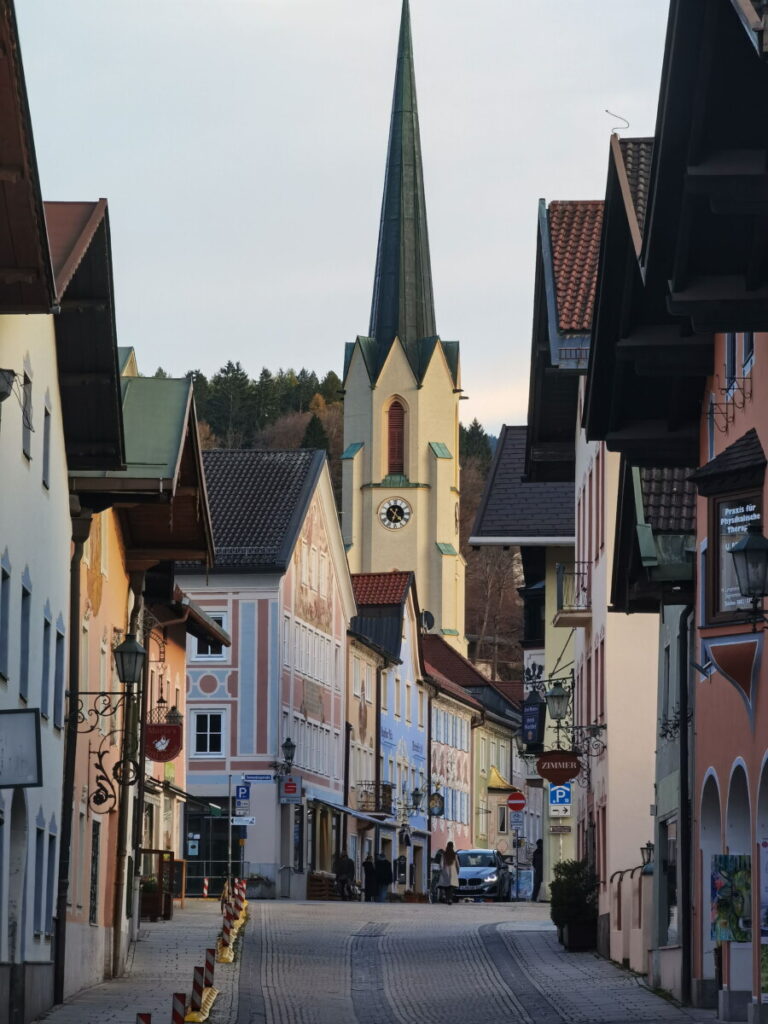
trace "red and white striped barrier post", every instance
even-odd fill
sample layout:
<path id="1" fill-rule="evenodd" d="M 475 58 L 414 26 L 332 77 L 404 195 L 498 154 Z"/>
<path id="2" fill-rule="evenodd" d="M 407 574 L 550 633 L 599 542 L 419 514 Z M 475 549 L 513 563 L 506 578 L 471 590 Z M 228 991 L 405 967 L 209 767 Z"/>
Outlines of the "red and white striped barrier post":
<path id="1" fill-rule="evenodd" d="M 202 894 L 204 898 L 208 898 L 209 878 L 204 876 L 203 883 Z"/>
<path id="2" fill-rule="evenodd" d="M 222 934 L 222 942 L 227 947 L 231 945 L 231 924 L 232 924 L 230 907 L 226 904 L 224 914 Z"/>
<path id="3" fill-rule="evenodd" d="M 235 919 L 239 919 L 243 906 L 243 900 L 239 884 L 235 889 L 234 900 L 234 915 Z"/>
<path id="4" fill-rule="evenodd" d="M 184 1024 L 186 1013 L 186 993 L 173 993 L 172 1018 L 171 1024 Z"/>
<path id="5" fill-rule="evenodd" d="M 207 948 L 205 952 L 205 963 L 204 986 L 206 988 L 213 987 L 214 981 L 215 957 L 217 951 L 213 948 Z"/>
<path id="6" fill-rule="evenodd" d="M 193 970 L 193 983 L 190 1007 L 191 1011 L 200 1011 L 202 1004 L 204 981 L 204 967 L 195 967 Z"/>
<path id="7" fill-rule="evenodd" d="M 151 1024 L 151 1013 L 137 1013 L 136 1020 L 136 1024 Z"/>

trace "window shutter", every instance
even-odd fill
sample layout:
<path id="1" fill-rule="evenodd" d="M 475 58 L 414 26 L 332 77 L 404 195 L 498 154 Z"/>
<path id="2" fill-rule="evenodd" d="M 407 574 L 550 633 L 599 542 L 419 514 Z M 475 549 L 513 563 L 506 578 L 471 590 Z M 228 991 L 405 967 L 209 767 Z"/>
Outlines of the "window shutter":
<path id="1" fill-rule="evenodd" d="M 404 475 L 404 426 L 405 410 L 400 402 L 394 401 L 389 409 L 388 416 L 388 475 Z"/>

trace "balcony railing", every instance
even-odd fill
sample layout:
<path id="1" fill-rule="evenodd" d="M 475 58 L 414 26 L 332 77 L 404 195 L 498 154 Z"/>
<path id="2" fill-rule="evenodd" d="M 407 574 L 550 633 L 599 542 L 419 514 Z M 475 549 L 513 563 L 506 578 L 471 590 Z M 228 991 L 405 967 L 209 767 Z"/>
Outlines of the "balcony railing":
<path id="1" fill-rule="evenodd" d="M 393 813 L 394 805 L 394 788 L 393 783 L 369 781 L 359 781 L 357 785 L 357 810 L 367 813 L 379 813 L 389 815 Z"/>
<path id="2" fill-rule="evenodd" d="M 557 564 L 556 568 L 557 584 L 557 609 L 558 617 L 563 624 L 569 624 L 564 620 L 569 617 L 575 617 L 580 619 L 589 615 L 591 611 L 591 566 L 589 562 L 576 562 L 568 564 Z"/>

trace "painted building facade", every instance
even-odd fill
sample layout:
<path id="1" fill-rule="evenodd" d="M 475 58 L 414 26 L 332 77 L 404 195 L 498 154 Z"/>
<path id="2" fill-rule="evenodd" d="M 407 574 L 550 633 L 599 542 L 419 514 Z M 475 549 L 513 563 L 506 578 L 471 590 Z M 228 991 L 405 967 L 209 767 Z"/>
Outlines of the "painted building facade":
<path id="1" fill-rule="evenodd" d="M 250 774 L 250 824 L 236 827 L 236 838 L 245 840 L 234 861 L 228 856 L 226 826 L 202 814 L 188 830 L 199 837 L 187 851 L 191 877 L 220 885 L 229 868 L 265 879 L 278 896 L 306 896 L 308 872 L 330 869 L 342 842 L 346 705 L 346 630 L 355 607 L 324 452 L 300 452 L 218 451 L 204 453 L 214 528 L 217 561 L 208 579 L 190 571 L 183 581 L 185 591 L 233 637 L 231 650 L 194 643 L 188 649 L 187 689 L 189 742 L 188 783 L 189 791 L 228 810 L 236 787 Z M 298 794 L 284 793 L 282 775 L 286 768 L 281 747 L 289 737 L 296 745 L 291 777 L 297 779 Z"/>

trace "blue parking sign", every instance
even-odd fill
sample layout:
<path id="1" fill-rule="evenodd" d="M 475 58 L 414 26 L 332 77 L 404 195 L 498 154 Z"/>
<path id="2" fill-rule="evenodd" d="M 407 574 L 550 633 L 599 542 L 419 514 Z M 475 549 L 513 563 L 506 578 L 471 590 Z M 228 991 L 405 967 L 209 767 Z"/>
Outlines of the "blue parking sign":
<path id="1" fill-rule="evenodd" d="M 569 806 L 571 803 L 571 783 L 567 782 L 560 785 L 550 785 L 549 792 L 549 798 L 550 806 Z"/>
<path id="2" fill-rule="evenodd" d="M 235 798 L 239 801 L 247 801 L 250 797 L 250 784 L 242 784 L 236 786 Z"/>

